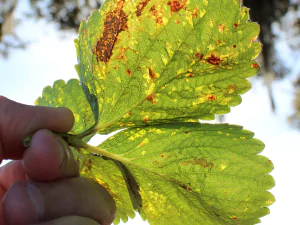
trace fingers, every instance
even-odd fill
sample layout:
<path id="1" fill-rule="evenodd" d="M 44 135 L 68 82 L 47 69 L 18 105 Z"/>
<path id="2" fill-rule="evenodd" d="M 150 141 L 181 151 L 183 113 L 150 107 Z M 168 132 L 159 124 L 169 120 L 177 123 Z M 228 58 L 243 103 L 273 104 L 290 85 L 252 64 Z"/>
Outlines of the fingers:
<path id="1" fill-rule="evenodd" d="M 23 158 L 23 167 L 27 177 L 33 180 L 38 181 L 49 181 L 64 178 L 73 177 L 79 175 L 79 170 L 77 161 L 75 160 L 70 148 L 62 139 L 47 130 L 39 130 L 32 138 L 31 145 L 25 152 Z"/>
<path id="2" fill-rule="evenodd" d="M 74 118 L 72 112 L 65 108 L 51 108 L 45 107 L 29 106 L 17 103 L 5 98 L 0 95 L 0 159 L 20 159 L 25 149 L 22 143 L 23 138 L 29 135 L 34 133 L 40 129 L 48 129 L 55 132 L 65 132 L 69 131 L 72 127 L 74 122 Z"/>
<path id="3" fill-rule="evenodd" d="M 36 224 L 34 225 L 100 225 L 99 223 L 94 220 L 88 219 L 90 218 L 75 216 L 69 216 L 67 217 L 59 218 L 55 220 L 50 221 L 42 223 Z"/>
<path id="4" fill-rule="evenodd" d="M 115 217 L 116 207 L 112 198 L 102 186 L 86 178 L 72 178 L 70 179 L 65 179 L 52 182 L 42 183 L 38 183 L 30 181 L 21 181 L 16 183 L 9 189 L 2 202 L 4 219 L 6 225 L 23 225 L 32 224 L 54 220 L 54 219 L 71 215 L 90 218 L 96 221 L 102 225 L 107 225 L 112 223 Z"/>

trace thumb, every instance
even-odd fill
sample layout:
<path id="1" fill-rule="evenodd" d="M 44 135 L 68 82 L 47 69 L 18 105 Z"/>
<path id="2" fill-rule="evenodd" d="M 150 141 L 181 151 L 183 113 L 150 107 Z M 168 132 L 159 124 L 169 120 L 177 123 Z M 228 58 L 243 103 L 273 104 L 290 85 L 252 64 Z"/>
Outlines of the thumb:
<path id="1" fill-rule="evenodd" d="M 21 141 L 27 136 L 34 133 L 40 129 L 46 129 L 50 130 L 54 132 L 68 132 L 72 128 L 74 121 L 74 117 L 72 113 L 69 109 L 65 108 L 54 108 L 24 105 L 10 100 L 0 95 L 0 160 L 5 159 L 20 159 L 22 156 L 25 149 Z"/>

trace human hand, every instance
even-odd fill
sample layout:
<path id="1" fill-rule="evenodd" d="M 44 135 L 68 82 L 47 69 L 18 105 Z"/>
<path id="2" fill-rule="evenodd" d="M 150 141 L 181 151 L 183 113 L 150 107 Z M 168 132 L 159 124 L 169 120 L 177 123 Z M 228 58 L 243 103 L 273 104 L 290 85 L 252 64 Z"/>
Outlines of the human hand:
<path id="1" fill-rule="evenodd" d="M 79 177 L 79 172 L 78 165 L 66 143 L 61 139 L 50 132 L 68 132 L 72 127 L 74 120 L 72 113 L 67 108 L 62 108 L 56 109 L 52 108 L 28 106 L 17 103 L 0 96 L 0 162 L 4 159 L 15 159 L 1 168 L 0 169 L 0 197 L 1 201 L 0 210 L 0 225 L 107 225 L 112 223 L 114 219 L 116 208 L 115 204 L 112 198 L 102 186 L 86 178 Z M 34 134 L 31 143 L 30 147 L 26 150 L 22 143 L 22 139 L 30 134 Z"/>

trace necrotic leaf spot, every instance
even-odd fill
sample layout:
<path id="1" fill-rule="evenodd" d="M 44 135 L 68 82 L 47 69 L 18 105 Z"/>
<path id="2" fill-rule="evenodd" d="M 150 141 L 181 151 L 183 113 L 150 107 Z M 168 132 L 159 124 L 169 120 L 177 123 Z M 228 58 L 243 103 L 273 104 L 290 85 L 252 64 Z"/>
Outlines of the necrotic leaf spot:
<path id="1" fill-rule="evenodd" d="M 106 18 L 105 20 L 103 34 L 101 38 L 97 43 L 96 47 L 96 51 L 97 61 L 101 61 L 107 63 L 108 63 L 112 55 L 113 49 L 116 42 L 120 33 L 121 32 L 126 29 L 127 20 L 127 16 L 123 10 L 122 8 L 123 8 L 124 1 L 119 1 L 121 2 L 118 2 L 115 10 L 106 14 Z"/>
<path id="2" fill-rule="evenodd" d="M 149 70 L 149 75 L 151 79 L 151 80 L 155 79 L 156 75 L 155 77 L 155 73 L 150 67 Z"/>
<path id="3" fill-rule="evenodd" d="M 149 2 L 151 0 L 144 0 L 140 2 L 139 2 L 137 6 L 137 9 L 136 14 L 138 17 L 141 16 L 143 10 Z"/>
<path id="4" fill-rule="evenodd" d="M 214 65 L 218 65 L 223 61 L 213 53 L 212 52 L 210 56 L 207 60 L 207 62 Z"/>
<path id="5" fill-rule="evenodd" d="M 126 72 L 127 75 L 131 77 L 132 75 L 132 73 L 130 69 L 127 69 Z"/>
<path id="6" fill-rule="evenodd" d="M 170 7 L 172 12 L 177 12 L 182 9 L 186 2 L 186 0 L 182 0 L 184 1 L 181 0 L 181 2 L 179 0 L 175 0 L 173 1 L 169 1 L 168 4 Z"/>

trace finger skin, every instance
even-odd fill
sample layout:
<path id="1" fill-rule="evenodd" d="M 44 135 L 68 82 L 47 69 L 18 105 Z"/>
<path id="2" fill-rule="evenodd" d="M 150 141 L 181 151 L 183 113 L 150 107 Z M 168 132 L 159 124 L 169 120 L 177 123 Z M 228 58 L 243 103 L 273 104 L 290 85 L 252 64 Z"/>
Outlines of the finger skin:
<path id="1" fill-rule="evenodd" d="M 23 167 L 26 174 L 28 178 L 37 181 L 50 181 L 58 179 L 74 177 L 79 175 L 79 168 L 78 164 L 73 155 L 71 150 L 67 144 L 60 138 L 47 130 L 39 130 L 32 138 L 31 145 L 25 152 L 23 158 Z"/>
<path id="2" fill-rule="evenodd" d="M 26 178 L 26 176 L 23 170 L 22 163 L 22 161 L 20 160 L 15 160 L 17 161 L 12 161 L 8 163 L 4 166 L 0 168 L 0 198 L 1 200 L 4 196 L 9 187 L 15 182 L 19 180 L 25 180 Z M 5 225 L 3 219 L 2 203 L 0 206 L 0 225 Z"/>
<path id="3" fill-rule="evenodd" d="M 34 133 L 38 130 L 43 129 L 48 129 L 54 132 L 68 132 L 72 128 L 74 121 L 74 117 L 72 113 L 69 109 L 65 108 L 54 108 L 24 105 L 10 100 L 0 95 L 0 159 L 21 159 L 25 148 L 22 143 L 22 140 L 29 135 Z"/>
<path id="4" fill-rule="evenodd" d="M 32 224 L 35 225 L 102 225 L 100 224 L 94 220 L 85 217 L 73 216 L 68 216 L 66 217 L 58 218 L 58 219 L 50 221 L 37 224 Z"/>
<path id="5" fill-rule="evenodd" d="M 40 130 L 33 136 L 31 145 L 27 151 L 26 149 L 23 160 L 18 160 L 12 161 L 0 168 L 0 199 L 2 199 L 11 185 L 17 181 L 29 179 L 37 181 L 48 181 L 79 176 L 78 162 L 74 158 L 70 149 L 66 143 L 61 139 L 60 139 L 48 130 Z M 2 205 L 0 205 L 0 218 L 2 218 Z M 0 221 L 0 225 L 3 225 L 4 223 Z"/>
<path id="6" fill-rule="evenodd" d="M 96 221 L 102 225 L 108 225 L 112 223 L 114 219 L 116 211 L 116 205 L 112 198 L 102 186 L 95 182 L 87 178 L 77 177 L 78 178 L 64 179 L 52 182 L 43 183 L 39 183 L 31 181 L 23 181 L 17 182 L 9 189 L 2 202 L 5 225 L 26 225 L 44 222 L 53 220 L 57 218 L 73 215 L 90 218 Z"/>

